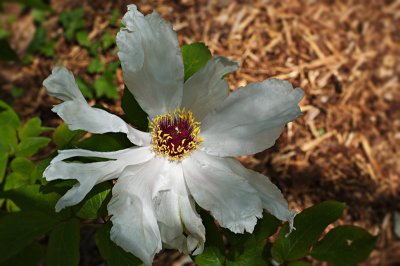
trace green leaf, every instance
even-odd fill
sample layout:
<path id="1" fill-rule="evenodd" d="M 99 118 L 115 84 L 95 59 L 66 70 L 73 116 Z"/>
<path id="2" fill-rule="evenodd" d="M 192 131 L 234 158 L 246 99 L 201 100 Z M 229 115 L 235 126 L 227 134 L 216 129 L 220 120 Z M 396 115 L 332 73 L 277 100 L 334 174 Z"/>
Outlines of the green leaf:
<path id="1" fill-rule="evenodd" d="M 205 66 L 208 61 L 212 56 L 210 51 L 207 46 L 203 43 L 192 43 L 194 44 L 187 45 L 183 45 L 181 48 L 184 65 L 184 79 L 185 81 L 204 66 Z"/>
<path id="2" fill-rule="evenodd" d="M 45 20 L 49 13 L 50 12 L 42 11 L 44 10 L 39 10 L 35 9 L 34 11 L 33 9 L 31 13 L 33 17 L 35 22 L 41 23 Z"/>
<path id="3" fill-rule="evenodd" d="M 84 10 L 82 7 L 74 10 L 61 12 L 59 16 L 59 19 L 65 30 L 65 34 L 66 38 L 68 41 L 72 41 L 75 37 L 75 33 L 85 27 L 84 14 Z"/>
<path id="4" fill-rule="evenodd" d="M 124 92 L 121 102 L 122 109 L 124 110 L 125 114 L 123 117 L 127 122 L 132 124 L 133 126 L 142 131 L 148 131 L 148 116 L 146 112 L 144 112 L 132 94 L 126 86 L 125 85 Z"/>
<path id="5" fill-rule="evenodd" d="M 267 248 L 265 240 L 276 232 L 281 223 L 277 218 L 268 213 L 264 212 L 263 218 L 258 221 L 252 234 L 248 233 L 240 234 L 235 234 L 227 229 L 223 229 L 223 233 L 226 237 L 228 241 L 230 246 L 228 256 L 230 265 L 244 265 L 248 262 L 248 265 L 265 265 L 265 257 L 271 257 L 269 253 L 270 245 L 268 242 L 268 252 L 267 256 L 264 251 Z"/>
<path id="6" fill-rule="evenodd" d="M 107 70 L 105 71 L 110 72 L 115 72 L 120 66 L 120 62 L 118 61 L 113 61 L 109 62 L 107 66 Z"/>
<path id="7" fill-rule="evenodd" d="M 27 52 L 32 53 L 34 53 L 40 51 L 41 47 L 45 45 L 47 41 L 47 34 L 46 30 L 42 27 L 38 27 L 36 30 L 34 35 L 27 49 Z"/>
<path id="8" fill-rule="evenodd" d="M 8 161 L 8 157 L 7 153 L 0 153 L 0 184 L 2 183 L 5 175 Z M 1 152 L 1 148 L 0 150 Z"/>
<path id="9" fill-rule="evenodd" d="M 50 7 L 41 0 L 17 0 L 17 2 L 28 7 L 29 7 L 42 10 L 50 10 Z"/>
<path id="10" fill-rule="evenodd" d="M 40 150 L 45 147 L 50 143 L 51 139 L 46 137 L 27 137 L 27 138 L 21 141 L 18 145 L 16 151 L 16 156 L 25 157 L 29 157 L 35 154 Z"/>
<path id="11" fill-rule="evenodd" d="M 11 47 L 8 42 L 5 38 L 1 38 L 3 39 L 0 39 L 0 61 L 17 61 L 19 60 L 18 56 L 14 50 Z"/>
<path id="12" fill-rule="evenodd" d="M 202 217 L 203 224 L 206 230 L 206 241 L 205 246 L 216 247 L 220 250 L 221 254 L 224 254 L 225 250 L 224 243 L 223 244 L 222 234 L 218 227 L 216 225 L 214 219 L 207 211 L 201 209 L 200 213 L 201 219 Z"/>
<path id="13" fill-rule="evenodd" d="M 17 266 L 35 266 L 40 265 L 40 261 L 45 252 L 45 249 L 38 243 L 34 242 L 28 246 L 23 249 L 15 255 L 7 260 L 1 263 L 0 262 L 0 266 L 8 266 L 12 265 Z"/>
<path id="14" fill-rule="evenodd" d="M 107 133 L 103 134 L 94 134 L 90 137 L 85 139 L 77 144 L 77 148 L 85 149 L 89 150 L 98 151 L 103 151 L 103 152 L 120 150 L 125 148 L 132 147 L 133 144 L 129 141 L 125 134 L 121 133 Z"/>
<path id="15" fill-rule="evenodd" d="M 107 214 L 107 204 L 111 197 L 111 189 L 112 187 L 110 183 L 104 182 L 98 185 L 97 185 L 87 194 L 85 198 L 80 205 L 75 207 L 76 211 L 76 215 L 80 218 L 85 219 L 96 219 L 103 216 Z"/>
<path id="16" fill-rule="evenodd" d="M 31 183 L 33 184 L 37 182 L 35 181 L 39 181 L 41 184 L 45 184 L 48 182 L 43 177 L 43 173 L 44 171 L 50 163 L 50 162 L 52 159 L 52 157 L 47 157 L 47 158 L 43 160 L 36 164 L 36 166 L 31 175 Z"/>
<path id="17" fill-rule="evenodd" d="M 53 57 L 55 55 L 56 49 L 56 43 L 53 41 L 48 41 L 40 48 L 40 52 L 44 55 L 48 57 Z"/>
<path id="18" fill-rule="evenodd" d="M 52 231 L 50 235 L 47 252 L 46 259 L 46 264 L 54 266 L 73 266 L 79 264 L 79 249 L 80 231 L 79 233 L 80 225 L 78 219 L 71 219 L 67 221 L 62 223 L 61 223 L 55 227 Z"/>
<path id="19" fill-rule="evenodd" d="M 57 145 L 59 149 L 63 149 L 68 148 L 75 145 L 85 134 L 85 132 L 81 130 L 77 130 L 71 131 L 65 123 L 61 123 L 55 130 L 53 136 L 54 141 Z"/>
<path id="20" fill-rule="evenodd" d="M 110 22 L 110 25 L 117 26 L 118 26 L 117 23 L 118 20 L 120 16 L 120 10 L 119 12 L 118 8 L 114 8 L 111 15 L 109 22 Z"/>
<path id="21" fill-rule="evenodd" d="M 81 30 L 83 31 L 78 31 L 76 34 L 76 39 L 79 45 L 81 45 L 83 47 L 90 47 L 90 41 L 88 35 L 88 33 L 89 32 Z"/>
<path id="22" fill-rule="evenodd" d="M 294 261 L 296 262 L 291 262 L 287 265 L 290 266 L 312 266 L 311 264 L 303 261 Z"/>
<path id="23" fill-rule="evenodd" d="M 262 266 L 266 265 L 266 262 L 263 256 L 264 246 L 265 248 L 265 243 L 258 243 L 258 244 L 251 246 L 247 246 L 242 253 L 235 256 L 234 260 L 231 260 L 227 261 L 226 265 L 229 266 L 246 266 L 250 265 L 255 266 Z"/>
<path id="24" fill-rule="evenodd" d="M 264 212 L 262 219 L 258 220 L 256 225 L 252 234 L 249 233 L 239 234 L 232 233 L 230 230 L 226 229 L 223 230 L 223 234 L 226 236 L 230 243 L 232 245 L 236 248 L 239 248 L 248 245 L 252 246 L 261 241 L 265 240 L 276 232 L 281 224 L 279 220 L 269 213 Z"/>
<path id="25" fill-rule="evenodd" d="M 15 255 L 35 240 L 49 231 L 59 222 L 53 217 L 40 212 L 32 212 L 19 212 L 6 215 L 0 218 L 0 262 L 5 261 Z"/>
<path id="26" fill-rule="evenodd" d="M 375 246 L 378 237 L 370 235 L 365 229 L 351 225 L 345 225 L 343 226 L 339 226 L 329 231 L 327 235 L 313 247 L 313 249 L 311 253 L 312 257 L 318 260 L 327 261 L 333 265 L 341 265 L 345 266 L 349 265 L 358 265 L 358 263 L 363 261 L 368 258 L 369 255 Z"/>
<path id="27" fill-rule="evenodd" d="M 0 100 L 0 125 L 2 125 L 2 127 L 6 125 L 8 125 L 15 129 L 18 129 L 20 125 L 20 120 L 18 116 L 12 108 L 7 104 L 3 101 Z"/>
<path id="28" fill-rule="evenodd" d="M 82 78 L 78 77 L 76 77 L 76 82 L 80 90 L 85 98 L 93 98 L 93 91 L 94 93 L 92 86 L 85 82 Z"/>
<path id="29" fill-rule="evenodd" d="M 92 57 L 96 57 L 100 53 L 99 49 L 101 46 L 100 42 L 95 40 L 91 43 L 90 47 L 87 48 L 89 53 Z"/>
<path id="30" fill-rule="evenodd" d="M 115 244 L 115 243 L 111 241 L 110 236 L 111 222 L 109 222 L 97 230 L 95 237 L 96 243 L 102 256 L 107 262 L 107 266 L 118 266 L 122 265 L 127 266 L 133 266 L 142 265 L 142 262 L 132 254 L 125 251 L 120 247 Z"/>
<path id="31" fill-rule="evenodd" d="M 1 27 L 0 25 L 0 39 L 4 39 L 11 35 L 12 34 L 8 31 L 2 28 Z"/>
<path id="32" fill-rule="evenodd" d="M 105 71 L 105 65 L 102 61 L 100 57 L 99 58 L 98 56 L 91 60 L 91 61 L 89 65 L 87 71 L 91 74 L 101 73 Z"/>
<path id="33" fill-rule="evenodd" d="M 200 254 L 195 257 L 195 261 L 198 266 L 221 266 L 225 265 L 224 262 L 225 259 L 224 256 L 218 248 L 214 246 L 210 247 L 205 247 L 204 251 Z"/>
<path id="34" fill-rule="evenodd" d="M 102 37 L 101 41 L 103 49 L 107 49 L 114 45 L 115 45 L 116 41 L 115 35 L 111 34 L 112 33 L 108 30 L 107 30 Z"/>
<path id="35" fill-rule="evenodd" d="M 221 233 L 219 229 L 215 223 L 214 219 L 206 210 L 201 210 L 200 213 L 206 233 L 206 238 L 205 247 L 203 253 L 196 256 L 194 261 L 200 266 L 217 266 L 224 265 L 225 259 L 225 249 Z"/>
<path id="36" fill-rule="evenodd" d="M 36 117 L 27 121 L 23 126 L 19 128 L 18 133 L 20 140 L 23 141 L 29 137 L 36 137 L 40 135 L 42 133 L 46 131 L 52 130 L 52 128 L 48 128 L 44 127 L 41 126 L 41 120 L 37 117 Z"/>
<path id="37" fill-rule="evenodd" d="M 111 72 L 108 72 L 108 71 L 94 81 L 93 86 L 95 90 L 97 98 L 98 97 L 100 97 L 105 96 L 110 99 L 118 99 L 119 96 L 116 89 L 115 79 L 115 75 Z"/>
<path id="38" fill-rule="evenodd" d="M 4 191 L 5 191 L 18 188 L 22 186 L 27 185 L 30 183 L 30 177 L 20 173 L 16 172 L 13 172 L 6 176 L 6 180 L 4 186 Z"/>
<path id="39" fill-rule="evenodd" d="M 10 199 L 23 211 L 27 211 L 31 210 L 40 211 L 45 213 L 49 213 L 51 216 L 55 215 L 55 203 L 59 200 L 60 196 L 56 193 L 48 193 L 44 194 L 41 190 L 39 185 L 26 185 L 16 189 L 10 190 L 3 193 L 4 197 Z"/>
<path id="40" fill-rule="evenodd" d="M 21 157 L 16 157 L 18 158 L 14 158 L 11 163 L 11 168 L 13 172 L 19 173 L 25 176 L 30 177 L 31 174 L 35 167 L 35 164 L 31 161 L 28 159 Z"/>
<path id="41" fill-rule="evenodd" d="M 10 92 L 11 95 L 14 99 L 18 98 L 22 96 L 24 91 L 22 88 L 15 86 L 10 90 Z"/>
<path id="42" fill-rule="evenodd" d="M 255 237 L 257 241 L 262 241 L 276 233 L 276 232 L 281 224 L 281 221 L 271 214 L 266 212 L 264 212 L 263 217 L 262 219 L 258 220 L 257 224 L 254 229 L 253 234 Z"/>
<path id="43" fill-rule="evenodd" d="M 42 188 L 43 193 L 45 194 L 55 192 L 60 195 L 63 195 L 76 184 L 78 184 L 78 181 L 75 179 L 71 179 L 63 180 L 57 179 L 59 180 L 53 180 L 46 183 Z M 69 210 L 68 207 L 67 210 Z"/>
<path id="44" fill-rule="evenodd" d="M 278 262 L 291 261 L 299 259 L 307 255 L 312 245 L 317 241 L 324 230 L 329 224 L 337 220 L 341 215 L 345 207 L 345 204 L 332 201 L 326 201 L 305 210 L 294 218 L 294 226 L 297 228 L 288 237 L 284 236 L 288 233 L 288 223 L 285 224 L 271 250 L 273 258 Z"/>
<path id="45" fill-rule="evenodd" d="M 17 147 L 18 143 L 17 134 L 16 130 L 9 125 L 5 125 L 3 124 L 1 129 L 0 132 L 0 153 L 6 153 L 10 154 L 14 153 L 14 152 Z"/>

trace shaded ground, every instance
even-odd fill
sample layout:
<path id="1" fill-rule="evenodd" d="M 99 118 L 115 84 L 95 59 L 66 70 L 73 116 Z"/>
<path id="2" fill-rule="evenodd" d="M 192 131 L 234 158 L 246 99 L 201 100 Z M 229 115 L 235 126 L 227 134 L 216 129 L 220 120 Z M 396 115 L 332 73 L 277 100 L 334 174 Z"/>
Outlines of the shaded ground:
<path id="1" fill-rule="evenodd" d="M 289 125 L 275 147 L 252 157 L 242 157 L 242 162 L 248 166 L 266 174 L 282 189 L 292 207 L 301 210 L 323 200 L 332 199 L 347 202 L 347 215 L 339 222 L 359 225 L 380 236 L 377 249 L 364 265 L 400 265 L 400 240 L 393 235 L 393 211 L 400 211 L 400 156 L 400 1 L 218 1 L 185 1 L 138 3 L 140 10 L 146 14 L 155 9 L 174 26 L 181 43 L 205 42 L 215 55 L 222 55 L 241 62 L 241 70 L 228 78 L 233 89 L 248 83 L 272 77 L 287 79 L 304 90 L 306 95 L 301 104 L 304 116 Z M 54 58 L 34 56 L 31 64 L 24 65 L 12 63 L 0 65 L 0 97 L 9 101 L 24 118 L 40 116 L 47 125 L 56 125 L 60 121 L 49 111 L 54 100 L 47 96 L 41 84 L 54 65 L 63 64 L 90 83 L 95 77 L 86 72 L 91 59 L 87 51 L 75 43 L 66 41 L 56 15 L 63 10 L 83 6 L 90 40 L 94 40 L 109 28 L 109 17 L 113 8 L 118 8 L 123 15 L 127 1 L 68 1 L 54 0 L 51 5 L 55 11 L 43 24 L 49 35 L 56 40 L 56 53 Z M 21 56 L 26 53 L 26 49 L 35 31 L 31 13 L 11 4 L 6 12 L 15 12 L 18 18 L 12 26 L 11 44 Z M 167 265 L 179 255 L 166 253 L 159 255 L 155 265 Z M 118 101 L 99 99 L 116 112 L 121 112 Z M 23 95 L 15 99 L 10 94 L 15 85 L 23 89 Z M 116 59 L 115 53 L 100 55 L 106 63 Z M 120 94 L 124 85 L 118 69 L 118 85 Z M 114 35 L 118 28 L 110 28 Z"/>

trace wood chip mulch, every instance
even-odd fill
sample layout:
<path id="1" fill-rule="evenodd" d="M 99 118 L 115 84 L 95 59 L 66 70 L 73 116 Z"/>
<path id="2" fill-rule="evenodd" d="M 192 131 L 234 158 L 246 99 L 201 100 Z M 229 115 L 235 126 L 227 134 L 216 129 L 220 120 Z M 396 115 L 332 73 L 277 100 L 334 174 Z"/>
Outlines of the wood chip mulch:
<path id="1" fill-rule="evenodd" d="M 240 157 L 241 161 L 247 166 L 268 175 L 283 191 L 291 206 L 299 211 L 316 203 L 326 200 L 337 200 L 347 203 L 346 213 L 337 224 L 351 223 L 366 228 L 371 234 L 379 234 L 378 247 L 363 265 L 400 265 L 400 241 L 393 233 L 393 218 L 395 211 L 400 212 L 400 97 L 400 1 L 360 1 L 354 0 L 326 1 L 275 0 L 235 1 L 219 0 L 199 1 L 184 0 L 180 1 L 136 1 L 141 12 L 148 13 L 154 8 L 167 20 L 171 22 L 178 34 L 180 43 L 205 42 L 214 54 L 240 61 L 241 69 L 228 78 L 233 89 L 257 81 L 273 77 L 288 80 L 306 92 L 300 106 L 304 115 L 289 125 L 273 148 L 251 157 Z M 5 64 L 0 65 L 1 98 L 12 100 L 9 92 L 14 85 L 24 89 L 24 95 L 12 102 L 24 119 L 39 115 L 47 125 L 54 125 L 60 122 L 49 110 L 54 102 L 40 85 L 55 64 L 63 64 L 89 81 L 94 79 L 85 72 L 91 59 L 85 49 L 65 41 L 62 27 L 58 24 L 57 15 L 63 10 L 83 6 L 87 15 L 89 37 L 96 40 L 108 27 L 108 21 L 112 8 L 118 8 L 123 14 L 129 1 L 70 1 L 52 0 L 55 13 L 43 24 L 50 34 L 57 37 L 56 57 L 51 59 L 36 55 L 31 65 Z M 22 56 L 34 31 L 31 14 L 14 8 L 19 18 L 15 23 L 12 44 Z M 177 259 L 176 253 L 166 252 L 159 255 L 154 265 L 166 265 L 165 257 Z M 116 112 L 121 112 L 120 102 L 102 101 Z M 106 61 L 116 60 L 116 54 L 100 55 Z M 122 93 L 123 82 L 119 71 L 119 88 Z M 180 263 L 167 262 L 172 266 Z"/>

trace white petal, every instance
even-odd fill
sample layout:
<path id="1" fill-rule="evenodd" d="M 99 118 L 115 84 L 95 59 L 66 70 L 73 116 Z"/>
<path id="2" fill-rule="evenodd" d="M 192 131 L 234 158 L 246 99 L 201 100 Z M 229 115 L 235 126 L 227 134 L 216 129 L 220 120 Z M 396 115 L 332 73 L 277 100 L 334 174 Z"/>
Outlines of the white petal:
<path id="1" fill-rule="evenodd" d="M 84 130 L 93 133 L 100 134 L 110 132 L 119 132 L 126 133 L 130 141 L 135 144 L 141 146 L 145 146 L 150 144 L 151 138 L 150 134 L 146 132 L 142 132 L 133 128 L 120 118 L 101 109 L 91 107 L 87 104 L 76 101 L 67 101 L 56 106 L 51 110 L 56 113 L 61 117 L 71 130 Z"/>
<path id="2" fill-rule="evenodd" d="M 52 74 L 44 80 L 43 84 L 47 89 L 50 95 L 60 99 L 64 101 L 71 101 L 76 100 L 81 102 L 86 104 L 86 102 L 75 81 L 73 74 L 64 67 L 56 67 L 52 70 Z"/>
<path id="3" fill-rule="evenodd" d="M 125 83 L 143 109 L 152 118 L 161 114 L 167 113 L 168 109 L 172 110 L 176 107 L 180 105 L 182 97 L 182 89 L 184 73 L 182 57 L 176 34 L 168 23 L 162 19 L 158 13 L 154 11 L 153 13 L 144 17 L 137 9 L 135 5 L 128 5 L 128 12 L 123 16 L 122 23 L 126 26 L 117 35 L 117 43 L 119 50 L 118 55 L 121 61 Z"/>
<path id="4" fill-rule="evenodd" d="M 162 249 L 161 238 L 153 204 L 153 198 L 161 189 L 165 189 L 164 185 L 167 181 L 164 179 L 162 170 L 164 163 L 163 159 L 155 158 L 140 167 L 128 168 L 118 180 L 112 191 L 113 196 L 108 206 L 108 212 L 112 215 L 111 220 L 113 224 L 110 235 L 111 239 L 125 250 L 140 258 L 147 265 L 151 265 L 155 254 Z"/>
<path id="5" fill-rule="evenodd" d="M 303 97 L 303 92 L 300 88 L 293 89 L 292 85 L 288 82 L 275 79 L 271 79 L 258 83 L 253 83 L 236 91 L 227 97 L 220 107 L 206 116 L 201 125 L 201 135 L 205 140 L 202 144 L 201 149 L 212 155 L 225 156 L 229 157 L 253 154 L 264 150 L 272 146 L 281 133 L 286 123 L 290 122 L 300 115 L 301 113 L 298 103 Z"/>
<path id="6" fill-rule="evenodd" d="M 94 133 L 119 132 L 126 133 L 130 141 L 135 144 L 141 146 L 149 145 L 150 143 L 151 137 L 149 133 L 139 131 L 133 128 L 117 116 L 100 109 L 90 107 L 87 103 L 75 82 L 75 80 L 72 73 L 63 67 L 58 67 L 53 69 L 52 73 L 43 83 L 50 95 L 57 97 L 65 102 L 55 106 L 52 111 L 57 113 L 65 122 L 71 130 L 76 130 L 80 129 Z"/>
<path id="7" fill-rule="evenodd" d="M 121 151 L 113 152 L 94 152 L 82 150 L 70 150 L 60 151 L 59 155 L 53 159 L 49 166 L 45 169 L 43 176 L 49 181 L 59 179 L 76 179 L 78 182 L 57 202 L 56 207 L 57 212 L 66 207 L 74 205 L 80 202 L 93 187 L 97 184 L 110 179 L 118 178 L 126 166 L 140 164 L 149 160 L 153 157 L 153 153 L 151 152 L 149 147 L 143 147 L 139 148 L 132 148 Z M 100 162 L 88 163 L 70 163 L 62 161 L 63 160 L 77 156 L 90 157 L 96 157 L 110 159 L 114 160 Z"/>
<path id="8" fill-rule="evenodd" d="M 166 162 L 164 172 L 171 185 L 171 189 L 162 191 L 158 194 L 154 200 L 155 209 L 162 240 L 166 248 L 172 248 L 177 249 L 187 254 L 194 252 L 196 255 L 203 250 L 205 239 L 205 230 L 200 217 L 196 211 L 193 201 L 190 197 L 183 177 L 182 167 L 180 163 L 170 162 Z M 184 232 L 187 236 L 187 237 L 182 233 Z"/>
<path id="9" fill-rule="evenodd" d="M 256 223 L 258 218 L 262 216 L 262 210 L 261 201 L 255 189 L 251 187 L 245 179 L 234 172 L 229 167 L 223 158 L 208 155 L 200 151 L 196 151 L 188 158 L 182 161 L 185 180 L 190 191 L 196 202 L 203 208 L 210 211 L 213 216 L 218 220 L 221 226 L 228 228 L 235 233 L 252 232 Z"/>
<path id="10" fill-rule="evenodd" d="M 130 152 L 134 152 L 138 148 L 129 148 L 125 149 L 111 152 L 101 152 L 82 149 L 75 149 L 59 150 L 58 155 L 50 162 L 53 163 L 74 157 L 93 157 L 109 159 L 117 159 L 124 155 L 128 155 Z M 142 149 L 145 150 L 145 148 Z"/>
<path id="11" fill-rule="evenodd" d="M 252 187 L 256 190 L 258 194 L 261 199 L 263 208 L 267 209 L 270 213 L 279 219 L 283 221 L 288 221 L 292 226 L 294 215 L 293 211 L 288 211 L 288 204 L 281 192 L 269 179 L 269 178 L 259 173 L 247 168 L 243 167 L 240 162 L 235 159 L 231 158 L 223 158 L 230 169 L 238 175 L 246 179 Z"/>
<path id="12" fill-rule="evenodd" d="M 228 83 L 223 78 L 224 75 L 237 70 L 239 66 L 237 62 L 228 59 L 223 57 L 214 57 L 209 60 L 207 64 L 186 81 L 184 85 L 184 92 L 182 102 L 182 106 L 192 111 L 196 120 L 197 121 L 201 122 L 208 112 L 212 110 L 228 96 L 229 88 Z"/>

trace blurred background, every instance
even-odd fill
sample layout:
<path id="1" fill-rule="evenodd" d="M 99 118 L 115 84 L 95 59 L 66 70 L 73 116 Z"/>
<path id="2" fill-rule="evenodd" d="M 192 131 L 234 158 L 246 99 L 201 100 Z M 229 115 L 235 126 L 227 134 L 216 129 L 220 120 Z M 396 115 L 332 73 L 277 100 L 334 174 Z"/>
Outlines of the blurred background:
<path id="1" fill-rule="evenodd" d="M 288 80 L 306 92 L 301 104 L 304 115 L 288 125 L 275 147 L 251 157 L 240 157 L 243 164 L 267 175 L 280 187 L 292 207 L 299 211 L 316 203 L 331 199 L 347 203 L 346 213 L 339 222 L 358 225 L 379 236 L 377 248 L 363 265 L 400 265 L 400 236 L 395 234 L 396 217 L 400 215 L 400 1 L 332 1 L 288 1 L 230 1 L 226 0 L 192 1 L 105 1 L 22 0 L 1 2 L 0 25 L 0 98 L 13 106 L 23 120 L 37 116 L 41 118 L 45 126 L 56 126 L 62 121 L 49 109 L 58 102 L 47 94 L 41 83 L 55 65 L 63 65 L 73 71 L 84 94 L 91 104 L 101 103 L 121 115 L 120 98 L 124 87 L 115 44 L 115 37 L 127 4 L 135 3 L 145 15 L 155 9 L 170 23 L 177 32 L 181 44 L 204 42 L 214 54 L 240 61 L 241 69 L 228 77 L 232 91 L 249 83 L 273 77 Z M 178 265 L 183 257 L 173 252 L 164 252 L 157 257 L 154 265 Z M 90 250 L 81 254 L 82 265 L 96 265 L 92 257 L 99 253 Z"/>

